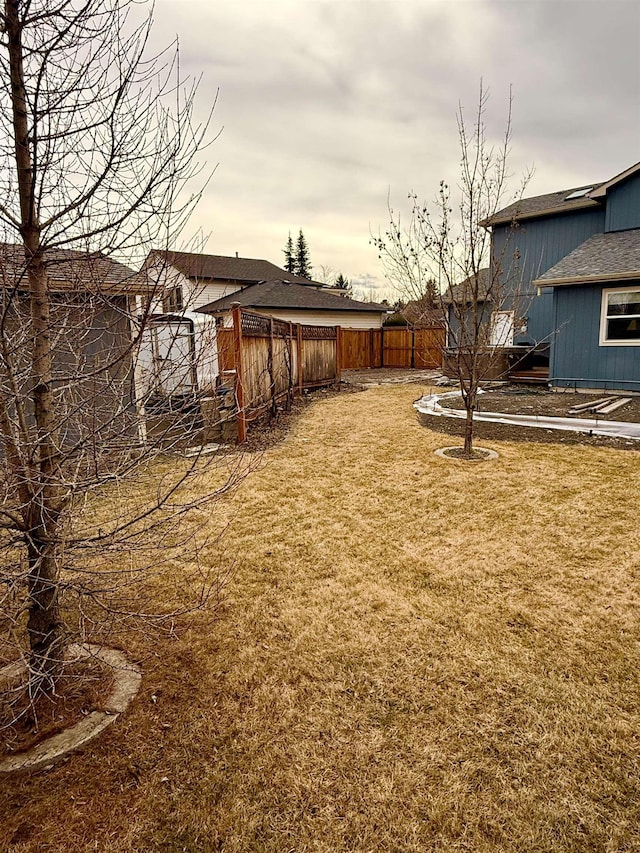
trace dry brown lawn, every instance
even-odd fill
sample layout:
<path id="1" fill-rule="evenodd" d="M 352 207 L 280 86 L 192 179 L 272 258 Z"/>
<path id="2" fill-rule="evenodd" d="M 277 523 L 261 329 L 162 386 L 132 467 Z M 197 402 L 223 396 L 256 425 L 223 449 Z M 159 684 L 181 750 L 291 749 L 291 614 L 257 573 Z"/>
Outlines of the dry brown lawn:
<path id="1" fill-rule="evenodd" d="M 179 636 L 159 642 L 145 662 L 143 688 L 128 713 L 95 746 L 41 776 L 0 781 L 0 851 L 265 851 L 269 853 L 349 851 L 493 851 L 640 851 L 640 668 L 638 500 L 640 453 L 548 444 L 492 443 L 499 461 L 472 464 L 433 456 L 444 437 L 419 425 L 411 406 L 416 386 L 379 388 L 319 401 L 306 410 L 285 441 L 265 452 L 260 465 L 212 514 L 212 525 L 229 524 L 224 549 L 237 560 L 215 621 L 199 620 Z M 125 639 L 131 655 L 143 656 L 144 641 L 134 636 Z"/>

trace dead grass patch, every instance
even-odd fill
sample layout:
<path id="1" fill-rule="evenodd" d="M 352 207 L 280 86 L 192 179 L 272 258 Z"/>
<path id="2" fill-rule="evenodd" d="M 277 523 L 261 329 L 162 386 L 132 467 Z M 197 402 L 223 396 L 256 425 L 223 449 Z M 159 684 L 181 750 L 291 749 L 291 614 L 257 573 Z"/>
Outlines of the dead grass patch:
<path id="1" fill-rule="evenodd" d="M 443 437 L 419 425 L 411 406 L 417 389 L 401 385 L 326 399 L 306 410 L 282 443 L 265 451 L 259 467 L 218 507 L 212 523 L 226 525 L 225 549 L 237 559 L 217 621 L 196 617 L 188 630 L 159 641 L 145 668 L 143 685 L 126 716 L 90 749 L 47 775 L 11 781 L 4 790 L 0 845 L 12 850 L 201 851 L 416 851 L 628 851 L 640 849 L 640 656 L 638 538 L 633 484 L 640 473 L 640 454 L 592 447 L 494 442 L 500 458 L 488 466 L 454 465 L 433 455 Z M 144 647 L 141 639 L 126 637 L 133 654 Z"/>

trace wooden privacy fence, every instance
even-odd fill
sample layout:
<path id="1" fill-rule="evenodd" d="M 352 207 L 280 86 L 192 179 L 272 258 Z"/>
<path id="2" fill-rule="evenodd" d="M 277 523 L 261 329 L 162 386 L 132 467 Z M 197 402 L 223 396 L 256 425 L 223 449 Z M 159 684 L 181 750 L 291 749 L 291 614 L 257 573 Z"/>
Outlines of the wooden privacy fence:
<path id="1" fill-rule="evenodd" d="M 340 327 L 304 326 L 255 313 L 241 308 L 234 308 L 233 313 L 233 328 L 217 330 L 219 368 L 221 375 L 235 370 L 235 393 L 238 411 L 238 441 L 243 442 L 246 437 L 247 422 L 269 411 L 275 414 L 279 403 L 283 401 L 290 402 L 294 395 L 301 393 L 305 389 L 326 386 L 340 381 L 339 347 L 341 334 Z"/>
<path id="2" fill-rule="evenodd" d="M 442 354 L 445 344 L 445 329 L 439 325 L 426 328 L 415 329 L 411 327 L 386 327 L 364 330 L 342 329 L 340 355 L 341 369 L 358 369 L 387 367 L 429 369 L 441 368 L 442 362 Z"/>

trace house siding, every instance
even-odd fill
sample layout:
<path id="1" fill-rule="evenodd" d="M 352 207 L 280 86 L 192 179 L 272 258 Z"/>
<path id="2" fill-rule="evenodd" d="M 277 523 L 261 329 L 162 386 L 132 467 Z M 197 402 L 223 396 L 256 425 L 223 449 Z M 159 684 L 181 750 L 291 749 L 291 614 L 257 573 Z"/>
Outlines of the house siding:
<path id="1" fill-rule="evenodd" d="M 554 298 L 556 331 L 550 367 L 550 384 L 555 387 L 596 388 L 640 391 L 640 346 L 600 346 L 599 342 L 602 290 L 611 284 L 558 287 L 554 289 Z M 625 282 L 625 285 L 640 284 L 639 282 Z"/>
<path id="2" fill-rule="evenodd" d="M 515 227 L 507 226 L 497 226 L 493 229 L 492 252 L 492 264 L 501 264 L 503 281 L 506 289 L 518 295 L 519 307 L 514 306 L 512 299 L 505 307 L 515 309 L 517 314 L 527 319 L 527 333 L 516 335 L 516 343 L 536 344 L 550 340 L 555 327 L 553 297 L 551 292 L 543 289 L 539 296 L 536 288 L 532 287 L 532 282 L 592 235 L 604 231 L 605 215 L 604 210 L 580 210 L 558 216 L 523 221 Z"/>
<path id="3" fill-rule="evenodd" d="M 607 207 L 605 228 L 606 232 L 640 228 L 640 175 L 635 175 L 619 185 L 611 188 L 607 195 Z"/>
<path id="4" fill-rule="evenodd" d="M 235 281 L 205 282 L 199 282 L 187 277 L 175 268 L 170 266 L 165 266 L 155 273 L 151 270 L 150 277 L 160 288 L 173 288 L 180 287 L 182 291 L 184 310 L 194 311 L 198 308 L 241 289 L 241 285 Z M 152 313 L 163 313 L 164 309 L 163 304 L 164 291 L 159 289 L 152 303 Z"/>
<path id="5" fill-rule="evenodd" d="M 190 280 L 187 285 L 189 290 L 188 298 L 185 293 L 185 304 L 190 310 L 194 311 L 199 308 L 241 289 L 240 285 L 233 283 L 196 283 Z"/>

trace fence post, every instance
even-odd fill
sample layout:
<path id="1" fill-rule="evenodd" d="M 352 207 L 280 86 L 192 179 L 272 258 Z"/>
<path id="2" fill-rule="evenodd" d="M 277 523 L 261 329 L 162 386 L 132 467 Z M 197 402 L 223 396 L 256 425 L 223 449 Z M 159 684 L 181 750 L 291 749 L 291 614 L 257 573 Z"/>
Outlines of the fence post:
<path id="1" fill-rule="evenodd" d="M 236 373 L 235 378 L 235 393 L 238 412 L 238 443 L 243 443 L 246 439 L 247 428 L 245 406 L 244 402 L 242 344 L 242 314 L 241 307 L 236 305 L 232 310 L 233 322 L 234 351 L 235 369 Z"/>
<path id="2" fill-rule="evenodd" d="M 415 367 L 415 328 L 413 325 L 411 328 L 411 368 L 414 369 Z"/>
<path id="3" fill-rule="evenodd" d="M 380 365 L 382 369 L 384 366 L 384 333 L 385 331 L 384 326 L 381 326 L 380 332 L 381 334 L 381 361 Z"/>
<path id="4" fill-rule="evenodd" d="M 287 411 L 290 410 L 294 394 L 293 365 L 293 349 L 294 345 L 293 338 L 293 323 L 289 320 L 288 353 L 289 362 L 288 365 L 287 388 Z"/>
<path id="5" fill-rule="evenodd" d="M 296 341 L 297 347 L 298 371 L 298 392 L 300 396 L 302 395 L 304 382 L 303 367 L 303 351 L 302 328 L 301 324 L 296 324 L 297 332 L 297 337 Z"/>
<path id="6" fill-rule="evenodd" d="M 336 328 L 336 383 L 339 387 L 341 381 L 342 359 L 342 327 L 338 325 Z"/>
<path id="7" fill-rule="evenodd" d="M 272 417 L 276 417 L 277 411 L 276 386 L 273 362 L 274 340 L 274 324 L 273 317 L 269 317 L 269 333 L 268 352 L 267 367 L 269 375 L 270 389 L 270 394 L 271 400 L 270 404 Z"/>

